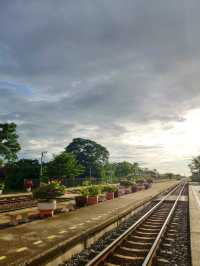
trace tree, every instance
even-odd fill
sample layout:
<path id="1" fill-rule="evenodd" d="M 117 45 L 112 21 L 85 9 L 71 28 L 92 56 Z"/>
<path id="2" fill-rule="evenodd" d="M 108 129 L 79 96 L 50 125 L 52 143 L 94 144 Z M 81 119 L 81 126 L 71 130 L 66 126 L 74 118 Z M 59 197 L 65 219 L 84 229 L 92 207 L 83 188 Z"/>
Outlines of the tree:
<path id="1" fill-rule="evenodd" d="M 108 163 L 110 162 L 107 163 L 102 167 L 101 172 L 101 179 L 106 182 L 109 181 L 114 181 L 116 177 L 115 174 L 115 163 Z"/>
<path id="2" fill-rule="evenodd" d="M 40 173 L 40 165 L 38 161 L 39 160 L 25 159 L 20 159 L 19 161 L 12 163 L 8 163 L 6 166 L 6 187 L 7 189 L 16 190 L 20 190 L 24 188 L 24 180 L 27 179 L 39 179 Z"/>
<path id="3" fill-rule="evenodd" d="M 18 142 L 18 137 L 16 133 L 16 127 L 17 127 L 15 123 L 7 123 L 3 124 L 0 124 L 0 159 L 3 159 L 9 161 L 13 161 L 17 159 L 17 153 L 20 149 L 20 145 Z"/>
<path id="4" fill-rule="evenodd" d="M 193 158 L 190 165 L 189 166 L 192 172 L 196 171 L 194 172 L 200 172 L 200 156 L 196 156 L 198 157 Z"/>
<path id="5" fill-rule="evenodd" d="M 117 177 L 129 176 L 127 175 L 132 174 L 134 173 L 134 168 L 132 164 L 126 161 L 122 161 L 124 162 L 120 162 L 116 164 L 115 169 L 115 173 Z"/>
<path id="6" fill-rule="evenodd" d="M 84 167 L 78 163 L 78 162 L 73 154 L 65 152 L 62 153 L 54 157 L 54 159 L 48 163 L 47 164 L 47 175 L 50 177 L 64 178 L 65 177 L 74 177 L 78 176 L 84 172 Z"/>
<path id="7" fill-rule="evenodd" d="M 108 150 L 103 146 L 99 144 L 94 141 L 87 139 L 79 138 L 75 138 L 66 148 L 65 150 L 74 154 L 79 163 L 85 167 L 84 177 L 85 176 L 89 176 L 91 175 L 96 177 L 100 177 L 101 175 L 101 168 L 108 162 L 109 154 Z"/>

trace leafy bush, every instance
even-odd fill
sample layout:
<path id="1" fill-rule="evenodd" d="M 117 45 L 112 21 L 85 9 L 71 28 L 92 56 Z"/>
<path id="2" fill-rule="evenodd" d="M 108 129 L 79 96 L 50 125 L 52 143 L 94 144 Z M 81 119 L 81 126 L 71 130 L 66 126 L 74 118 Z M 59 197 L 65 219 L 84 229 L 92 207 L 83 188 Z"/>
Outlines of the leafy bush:
<path id="1" fill-rule="evenodd" d="M 4 183 L 0 183 L 0 190 L 4 190 L 5 184 Z"/>
<path id="2" fill-rule="evenodd" d="M 147 178 L 147 182 L 149 183 L 153 183 L 153 179 L 151 178 Z"/>
<path id="3" fill-rule="evenodd" d="M 28 179 L 37 180 L 39 179 L 40 173 L 40 165 L 38 161 L 38 160 L 25 159 L 21 159 L 16 162 L 11 162 L 6 165 L 6 175 L 5 186 L 7 191 L 15 191 L 24 190 L 24 180 Z"/>
<path id="4" fill-rule="evenodd" d="M 52 182 L 52 183 L 45 185 L 44 185 L 33 191 L 33 197 L 37 199 L 53 199 L 61 196 L 64 195 L 65 190 L 65 186 L 61 185 L 57 182 Z"/>
<path id="5" fill-rule="evenodd" d="M 127 187 L 129 187 L 133 185 L 133 182 L 128 180 L 120 180 L 120 186 Z"/>
<path id="6" fill-rule="evenodd" d="M 92 185 L 92 182 L 89 180 L 85 180 L 82 185 L 84 186 L 88 186 Z"/>
<path id="7" fill-rule="evenodd" d="M 136 179 L 136 183 L 142 184 L 142 182 L 143 184 L 146 180 L 142 178 L 137 180 Z"/>
<path id="8" fill-rule="evenodd" d="M 119 189 L 114 185 L 111 185 L 107 184 L 108 185 L 102 185 L 101 187 L 101 191 L 104 192 L 115 192 Z"/>
<path id="9" fill-rule="evenodd" d="M 95 185 L 92 185 L 87 188 L 88 194 L 88 196 L 96 196 L 100 194 L 100 187 Z"/>
<path id="10" fill-rule="evenodd" d="M 88 196 L 88 187 L 82 187 L 80 190 L 80 194 L 83 196 Z"/>

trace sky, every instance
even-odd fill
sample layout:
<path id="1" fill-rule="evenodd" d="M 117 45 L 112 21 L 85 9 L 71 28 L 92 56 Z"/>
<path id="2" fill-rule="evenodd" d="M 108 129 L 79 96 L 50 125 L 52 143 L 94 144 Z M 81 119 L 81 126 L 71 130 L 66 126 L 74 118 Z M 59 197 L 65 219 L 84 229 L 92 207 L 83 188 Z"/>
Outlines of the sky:
<path id="1" fill-rule="evenodd" d="M 200 0 L 154 0 L 150 1 L 142 0 L 32 0 L 0 0 L 0 122 L 15 122 L 18 126 L 19 141 L 22 147 L 19 157 L 39 158 L 41 151 L 48 151 L 46 159 L 50 159 L 53 153 L 59 153 L 76 137 L 89 138 L 107 147 L 111 161 L 127 160 L 131 162 L 137 161 L 144 167 L 155 168 L 162 172 L 188 173 L 188 164 L 191 158 L 200 154 L 200 145 L 198 141 L 200 133 L 200 26 Z"/>

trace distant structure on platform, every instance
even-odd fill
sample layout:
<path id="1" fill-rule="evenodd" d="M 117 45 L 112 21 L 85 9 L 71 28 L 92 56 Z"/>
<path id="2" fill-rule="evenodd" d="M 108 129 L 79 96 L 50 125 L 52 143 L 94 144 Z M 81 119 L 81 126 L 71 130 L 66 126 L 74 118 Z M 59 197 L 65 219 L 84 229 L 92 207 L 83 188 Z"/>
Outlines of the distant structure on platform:
<path id="1" fill-rule="evenodd" d="M 198 171 L 193 171 L 192 174 L 192 181 L 195 182 L 200 182 L 200 172 Z"/>
<path id="2" fill-rule="evenodd" d="M 160 176 L 159 172 L 155 169 L 153 170 L 145 169 L 144 172 L 144 176 L 149 177 L 155 179 L 159 179 L 160 177 Z"/>

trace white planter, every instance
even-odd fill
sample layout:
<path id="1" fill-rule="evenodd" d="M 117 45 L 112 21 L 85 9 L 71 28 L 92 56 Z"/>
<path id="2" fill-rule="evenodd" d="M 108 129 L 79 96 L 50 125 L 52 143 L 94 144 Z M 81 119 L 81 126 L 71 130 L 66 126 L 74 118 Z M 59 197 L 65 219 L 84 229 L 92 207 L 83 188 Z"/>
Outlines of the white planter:
<path id="1" fill-rule="evenodd" d="M 0 194 L 4 193 L 3 192 L 3 190 L 0 190 Z"/>
<path id="2" fill-rule="evenodd" d="M 26 192 L 31 192 L 31 187 L 30 187 L 26 189 L 28 191 Z"/>
<path id="3" fill-rule="evenodd" d="M 39 202 L 38 203 L 38 209 L 41 210 L 55 210 L 56 208 L 56 200 L 51 200 L 53 201 Z"/>

